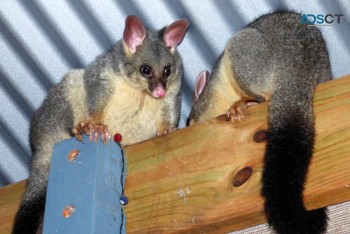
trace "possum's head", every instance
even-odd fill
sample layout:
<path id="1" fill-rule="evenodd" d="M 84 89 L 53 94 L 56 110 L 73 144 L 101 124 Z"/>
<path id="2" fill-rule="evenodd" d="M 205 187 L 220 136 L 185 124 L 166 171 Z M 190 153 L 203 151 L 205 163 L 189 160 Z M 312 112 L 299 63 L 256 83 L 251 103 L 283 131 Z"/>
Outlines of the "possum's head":
<path id="1" fill-rule="evenodd" d="M 188 126 L 193 124 L 201 120 L 201 119 L 205 114 L 208 110 L 208 103 L 205 99 L 209 96 L 203 95 L 202 94 L 205 89 L 210 78 L 210 73 L 207 71 L 204 71 L 200 72 L 196 80 L 194 89 L 193 100 L 192 108 L 189 117 L 187 118 L 186 125 Z"/>
<path id="2" fill-rule="evenodd" d="M 166 96 L 166 91 L 173 81 L 174 82 L 181 83 L 182 73 L 182 66 L 180 57 L 176 50 L 176 48 L 182 41 L 186 33 L 189 24 L 186 19 L 181 19 L 158 31 L 147 31 L 140 19 L 135 16 L 127 16 L 125 23 L 125 27 L 123 37 L 123 45 L 125 57 L 125 70 L 129 83 L 135 87 L 150 94 L 153 98 L 160 99 Z M 177 81 L 176 79 L 181 79 Z"/>

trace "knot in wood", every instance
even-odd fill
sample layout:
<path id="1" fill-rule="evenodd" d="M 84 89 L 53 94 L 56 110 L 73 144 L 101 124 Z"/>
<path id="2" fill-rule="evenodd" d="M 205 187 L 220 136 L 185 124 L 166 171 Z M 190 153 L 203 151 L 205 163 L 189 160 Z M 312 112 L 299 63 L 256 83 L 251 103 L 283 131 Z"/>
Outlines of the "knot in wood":
<path id="1" fill-rule="evenodd" d="M 222 121 L 226 121 L 227 122 L 231 120 L 230 117 L 226 116 L 228 115 L 226 114 L 218 116 L 217 115 L 216 119 Z"/>
<path id="2" fill-rule="evenodd" d="M 268 136 L 268 134 L 267 130 L 260 130 L 256 132 L 253 137 L 254 142 L 259 143 L 261 143 L 267 140 Z"/>
<path id="3" fill-rule="evenodd" d="M 245 183 L 250 177 L 251 176 L 253 171 L 251 167 L 245 167 L 236 173 L 236 174 L 233 178 L 232 184 L 234 187 L 238 187 Z"/>

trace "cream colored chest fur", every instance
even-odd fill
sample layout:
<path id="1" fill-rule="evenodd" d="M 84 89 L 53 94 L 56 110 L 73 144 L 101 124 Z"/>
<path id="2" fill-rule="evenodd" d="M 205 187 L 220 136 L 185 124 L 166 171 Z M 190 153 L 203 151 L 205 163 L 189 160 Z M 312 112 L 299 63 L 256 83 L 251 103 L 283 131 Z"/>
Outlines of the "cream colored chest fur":
<path id="1" fill-rule="evenodd" d="M 107 126 L 112 138 L 115 133 L 121 133 L 123 137 L 122 144 L 131 144 L 156 136 L 157 131 L 156 124 L 156 116 L 162 101 L 162 99 L 158 100 L 153 98 L 149 95 L 140 91 L 126 83 L 121 77 L 111 77 L 111 86 L 115 88 L 112 95 L 108 101 L 107 105 L 101 112 L 103 113 L 97 113 L 99 119 L 98 122 L 107 125 Z M 65 83 L 67 92 L 66 97 L 72 108 L 74 119 L 74 127 L 83 121 L 90 121 L 94 122 L 94 116 L 89 116 L 88 114 L 86 102 L 86 91 L 84 87 L 84 82 L 83 78 L 84 70 L 72 70 L 65 78 L 64 84 Z"/>
<path id="2" fill-rule="evenodd" d="M 115 85 L 115 91 L 104 110 L 102 120 L 103 123 L 108 126 L 109 131 L 112 136 L 117 132 L 122 134 L 123 138 L 123 144 L 131 144 L 137 142 L 156 136 L 157 132 L 155 118 L 162 100 L 156 100 L 149 95 L 138 90 L 132 87 L 121 79 L 118 78 Z"/>

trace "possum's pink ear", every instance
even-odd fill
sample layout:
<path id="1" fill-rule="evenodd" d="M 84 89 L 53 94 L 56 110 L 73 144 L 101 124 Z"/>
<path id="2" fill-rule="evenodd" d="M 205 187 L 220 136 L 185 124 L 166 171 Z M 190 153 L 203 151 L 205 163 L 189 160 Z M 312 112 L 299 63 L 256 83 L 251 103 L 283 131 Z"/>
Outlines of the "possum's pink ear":
<path id="1" fill-rule="evenodd" d="M 203 91 L 206 85 L 210 78 L 210 73 L 208 71 L 204 70 L 205 71 L 200 72 L 196 80 L 195 85 L 195 100 L 198 100 L 199 97 Z"/>
<path id="2" fill-rule="evenodd" d="M 182 19 L 177 21 L 176 21 L 167 27 L 164 33 L 163 38 L 164 41 L 167 47 L 172 48 L 174 48 L 179 45 L 182 41 L 187 31 L 189 24 L 188 20 L 184 19 Z"/>
<path id="3" fill-rule="evenodd" d="M 143 23 L 142 22 L 137 16 L 131 15 L 126 18 L 125 23 L 125 27 L 123 35 L 123 39 L 126 45 L 129 49 L 132 54 L 136 52 L 137 47 L 141 45 L 146 36 L 146 30 Z"/>

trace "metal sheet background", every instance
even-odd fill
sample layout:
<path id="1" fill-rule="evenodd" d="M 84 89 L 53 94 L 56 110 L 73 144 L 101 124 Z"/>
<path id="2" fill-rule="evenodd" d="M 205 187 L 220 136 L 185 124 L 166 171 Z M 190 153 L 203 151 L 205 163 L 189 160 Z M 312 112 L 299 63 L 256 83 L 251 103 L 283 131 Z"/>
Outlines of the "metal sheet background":
<path id="1" fill-rule="evenodd" d="M 217 56 L 221 53 L 226 42 L 232 34 L 259 16 L 277 9 L 292 9 L 303 13 L 324 14 L 329 13 L 333 14 L 340 13 L 344 14 L 340 24 L 334 24 L 328 27 L 320 27 L 325 37 L 329 50 L 334 77 L 339 77 L 350 73 L 350 8 L 348 0 L 320 1 L 314 0 L 310 1 L 244 0 L 189 0 L 185 1 L 177 0 L 62 0 L 2 0 L 0 6 L 0 148 L 0 186 L 15 182 L 27 178 L 31 155 L 28 140 L 29 121 L 34 110 L 38 108 L 50 88 L 71 68 L 84 67 L 98 55 L 112 46 L 122 35 L 125 17 L 130 14 L 137 14 L 149 28 L 160 28 L 177 19 L 185 17 L 190 20 L 190 29 L 179 50 L 183 58 L 185 70 L 184 94 L 181 119 L 182 127 L 189 111 L 194 80 L 199 72 L 204 69 L 211 69 Z"/>

